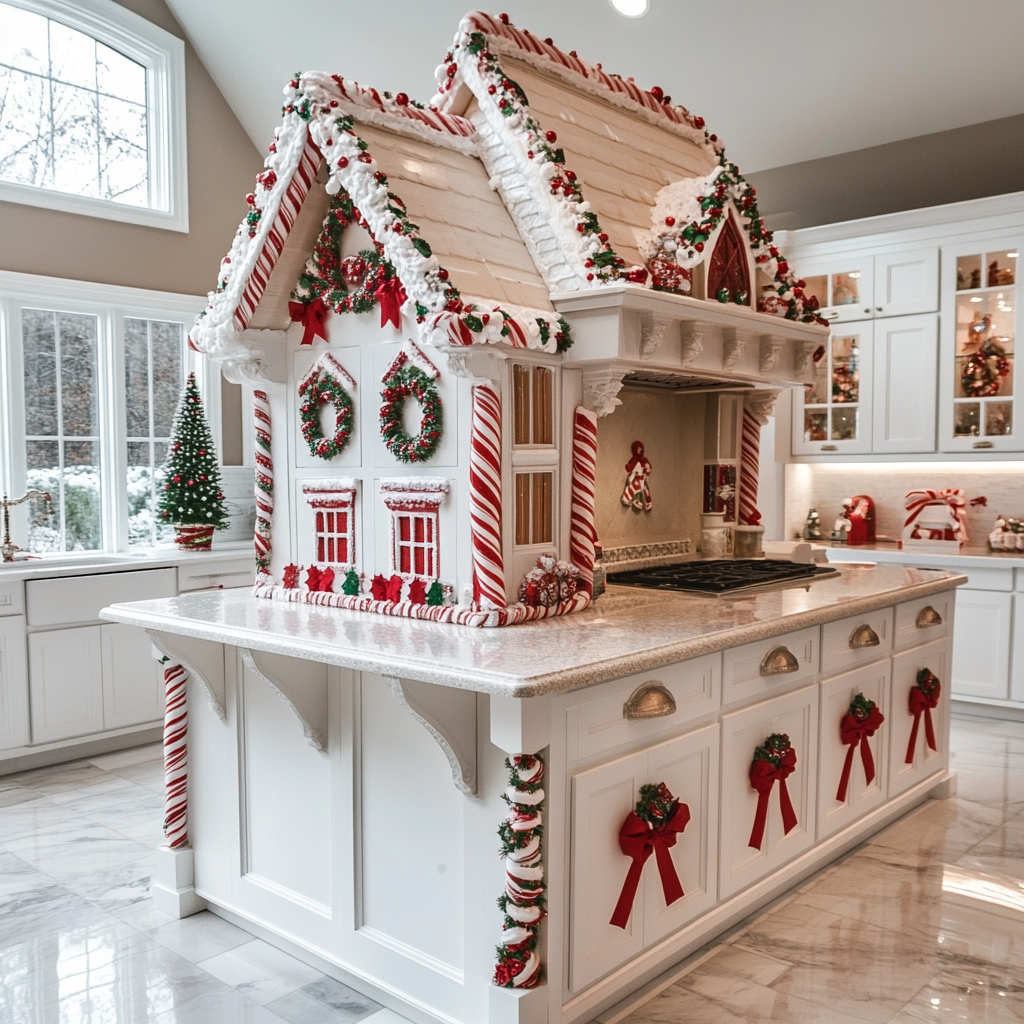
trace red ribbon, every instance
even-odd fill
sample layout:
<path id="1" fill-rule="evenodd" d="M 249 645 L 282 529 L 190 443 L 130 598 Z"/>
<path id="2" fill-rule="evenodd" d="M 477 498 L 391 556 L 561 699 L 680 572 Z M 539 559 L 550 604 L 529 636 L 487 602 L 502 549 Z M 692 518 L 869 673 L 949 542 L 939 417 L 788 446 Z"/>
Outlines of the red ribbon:
<path id="1" fill-rule="evenodd" d="M 931 714 L 931 710 L 937 706 L 941 693 L 941 684 L 936 679 L 934 683 L 935 689 L 931 697 L 916 685 L 911 688 L 909 695 L 909 711 L 914 717 L 905 760 L 906 764 L 913 764 L 922 712 L 925 720 L 925 730 L 927 746 L 933 751 L 937 751 L 937 746 Z"/>
<path id="2" fill-rule="evenodd" d="M 758 792 L 758 801 L 753 825 L 748 846 L 761 850 L 767 817 L 770 794 L 776 780 L 780 782 L 780 806 L 785 834 L 789 833 L 798 824 L 788 791 L 786 780 L 795 769 L 797 758 L 795 750 L 791 748 L 781 754 L 781 764 L 776 768 L 770 761 L 756 760 L 751 764 L 749 775 L 751 785 Z"/>
<path id="3" fill-rule="evenodd" d="M 884 721 L 884 717 L 876 705 L 865 719 L 860 719 L 848 712 L 840 722 L 840 736 L 843 744 L 849 745 L 836 797 L 838 802 L 845 802 L 856 748 L 859 743 L 866 781 L 870 785 L 875 777 L 875 765 L 869 739 Z"/>
<path id="4" fill-rule="evenodd" d="M 328 340 L 325 326 L 329 309 L 319 296 L 308 303 L 289 302 L 288 309 L 292 321 L 304 324 L 304 332 L 300 345 L 306 345 L 312 344 L 314 338 L 319 337 Z"/>
<path id="5" fill-rule="evenodd" d="M 629 813 L 619 832 L 619 843 L 621 851 L 632 860 L 610 922 L 613 926 L 625 929 L 628 922 L 643 869 L 652 852 L 655 854 L 667 906 L 685 896 L 669 852 L 670 848 L 675 845 L 677 834 L 683 832 L 690 819 L 690 811 L 686 804 L 677 802 L 675 811 L 667 822 L 655 830 L 633 812 Z"/>
<path id="6" fill-rule="evenodd" d="M 382 328 L 390 321 L 396 328 L 401 330 L 401 307 L 408 298 L 401 282 L 397 276 L 384 281 L 379 285 L 374 294 L 380 305 L 381 323 Z"/>

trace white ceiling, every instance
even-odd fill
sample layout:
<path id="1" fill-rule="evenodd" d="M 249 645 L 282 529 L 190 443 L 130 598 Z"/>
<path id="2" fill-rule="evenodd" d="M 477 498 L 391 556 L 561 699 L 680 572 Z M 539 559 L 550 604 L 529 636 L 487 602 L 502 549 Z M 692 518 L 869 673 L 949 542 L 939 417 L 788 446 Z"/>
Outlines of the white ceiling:
<path id="1" fill-rule="evenodd" d="M 605 0 L 500 0 L 515 24 L 585 57 L 646 87 L 657 84 L 696 114 L 727 142 L 729 156 L 747 172 L 818 158 L 1024 112 L 1024 4 L 1017 0 L 858 0 L 846 3 L 799 0 L 766 3 L 753 0 L 652 0 L 648 15 L 631 21 L 616 14 Z M 306 0 L 301 4 L 270 0 L 166 0 L 255 144 L 264 152 L 280 116 L 281 88 L 296 70 L 323 70 L 427 102 L 433 93 L 433 71 L 449 46 L 468 0 Z"/>

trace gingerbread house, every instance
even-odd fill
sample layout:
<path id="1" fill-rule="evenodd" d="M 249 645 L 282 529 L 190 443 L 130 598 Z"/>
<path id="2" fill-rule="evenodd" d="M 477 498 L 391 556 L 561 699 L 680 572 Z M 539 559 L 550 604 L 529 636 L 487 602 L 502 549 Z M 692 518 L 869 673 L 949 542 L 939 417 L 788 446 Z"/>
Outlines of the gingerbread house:
<path id="1" fill-rule="evenodd" d="M 600 417 L 621 415 L 622 396 L 636 391 L 730 395 L 731 430 L 741 442 L 733 521 L 757 523 L 757 435 L 775 393 L 806 380 L 826 333 L 758 214 L 756 196 L 705 124 L 656 88 L 645 89 L 513 26 L 507 18 L 477 13 L 466 16 L 437 73 L 439 90 L 429 106 L 317 71 L 296 76 L 284 89 L 284 114 L 210 301 L 191 333 L 191 344 L 221 363 L 228 377 L 255 386 L 257 596 L 474 625 L 503 625 L 580 610 L 592 600 Z"/>

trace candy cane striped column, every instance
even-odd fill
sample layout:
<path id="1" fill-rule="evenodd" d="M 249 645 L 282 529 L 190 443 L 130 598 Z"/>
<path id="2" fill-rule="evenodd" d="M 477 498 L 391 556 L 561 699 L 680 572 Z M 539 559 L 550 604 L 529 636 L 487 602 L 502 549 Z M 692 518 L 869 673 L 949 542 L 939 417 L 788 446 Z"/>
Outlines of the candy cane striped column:
<path id="1" fill-rule="evenodd" d="M 187 784 L 187 685 L 188 673 L 180 664 L 170 663 L 164 668 L 165 708 L 163 737 L 164 751 L 165 801 L 164 833 L 169 847 L 175 849 L 188 847 Z"/>
<path id="2" fill-rule="evenodd" d="M 254 394 L 255 445 L 255 498 L 257 511 L 254 538 L 257 572 L 261 574 L 269 574 L 272 548 L 272 522 L 274 506 L 273 493 L 274 481 L 271 451 L 271 420 L 269 399 L 265 392 L 258 390 Z"/>
<path id="3" fill-rule="evenodd" d="M 570 561 L 580 570 L 580 587 L 593 594 L 593 582 L 596 533 L 594 523 L 597 444 L 597 415 L 582 407 L 576 407 L 574 419 L 571 507 L 570 540 Z"/>
<path id="4" fill-rule="evenodd" d="M 502 512 L 501 473 L 501 401 L 496 387 L 484 384 L 474 387 L 470 459 L 470 509 L 474 571 L 473 590 L 475 607 L 482 609 L 499 609 L 507 607 L 501 537 Z"/>
<path id="5" fill-rule="evenodd" d="M 760 523 L 761 515 L 757 508 L 759 469 L 759 455 L 761 424 L 753 412 L 745 406 L 743 412 L 740 458 L 739 522 L 743 525 L 756 525 Z"/>

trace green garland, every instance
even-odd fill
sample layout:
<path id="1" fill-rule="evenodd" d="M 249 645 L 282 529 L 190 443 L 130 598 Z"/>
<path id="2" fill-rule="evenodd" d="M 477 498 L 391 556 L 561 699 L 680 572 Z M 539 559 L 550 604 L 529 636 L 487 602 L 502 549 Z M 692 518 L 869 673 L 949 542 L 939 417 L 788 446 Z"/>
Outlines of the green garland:
<path id="1" fill-rule="evenodd" d="M 381 434 L 389 450 L 398 460 L 407 463 L 428 461 L 436 452 L 442 437 L 442 404 L 435 383 L 423 370 L 415 366 L 403 366 L 386 381 L 382 394 L 383 404 L 380 410 L 380 422 Z M 421 405 L 423 416 L 419 432 L 414 437 L 405 432 L 402 423 L 402 408 L 407 397 L 414 397 Z"/>
<path id="2" fill-rule="evenodd" d="M 330 461 L 342 452 L 349 442 L 353 426 L 353 403 L 347 391 L 334 375 L 322 369 L 317 374 L 304 382 L 298 390 L 303 401 L 300 406 L 301 428 L 303 436 L 312 455 Z M 321 408 L 328 403 L 333 403 L 336 414 L 334 434 L 329 438 L 324 436 L 320 420 Z"/>

